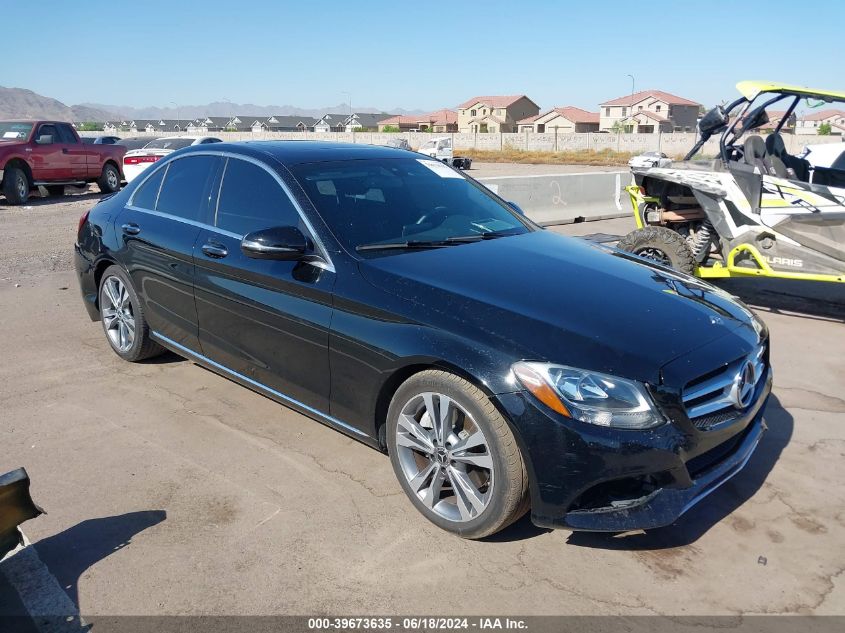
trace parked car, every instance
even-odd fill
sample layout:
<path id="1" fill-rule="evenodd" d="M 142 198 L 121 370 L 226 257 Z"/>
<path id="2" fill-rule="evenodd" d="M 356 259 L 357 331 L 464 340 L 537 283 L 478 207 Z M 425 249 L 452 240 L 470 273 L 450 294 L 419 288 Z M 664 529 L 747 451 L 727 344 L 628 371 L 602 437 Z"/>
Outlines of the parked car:
<path id="1" fill-rule="evenodd" d="M 119 194 L 101 202 L 81 217 L 74 256 L 84 304 L 91 319 L 101 320 L 107 344 L 123 359 L 134 362 L 170 350 L 388 454 L 399 482 L 413 505 L 435 525 L 470 539 L 490 535 L 516 520 L 530 507 L 533 522 L 541 526 L 620 531 L 667 525 L 743 468 L 764 432 L 763 413 L 771 387 L 768 329 L 744 305 L 707 283 L 632 255 L 541 229 L 481 184 L 436 160 L 383 146 L 270 141 L 190 147 L 160 160 Z"/>
<path id="2" fill-rule="evenodd" d="M 629 159 L 628 166 L 631 168 L 641 168 L 661 167 L 669 165 L 672 162 L 665 153 L 655 151 L 648 151 L 633 157 Z"/>
<path id="3" fill-rule="evenodd" d="M 147 136 L 142 137 L 122 138 L 115 144 L 123 145 L 128 151 L 142 148 L 149 143 L 157 139 L 157 137 Z"/>
<path id="4" fill-rule="evenodd" d="M 57 121 L 1 121 L 0 126 L 0 179 L 7 204 L 18 205 L 25 203 L 34 187 L 44 185 L 51 195 L 63 195 L 65 185 L 83 185 L 90 182 L 96 182 L 103 193 L 115 193 L 120 187 L 122 175 L 122 165 L 125 148 L 115 145 L 98 145 L 84 144 L 71 124 Z"/>
<path id="5" fill-rule="evenodd" d="M 152 140 L 140 148 L 127 151 L 124 160 L 124 172 L 126 181 L 130 182 L 134 179 L 151 165 L 176 150 L 195 145 L 202 145 L 221 142 L 220 138 L 205 136 L 171 136 Z"/>
<path id="6" fill-rule="evenodd" d="M 83 142 L 87 144 L 115 144 L 119 142 L 122 138 L 115 136 L 103 136 L 89 137 L 81 137 Z"/>
<path id="7" fill-rule="evenodd" d="M 408 140 L 405 138 L 396 138 L 388 140 L 384 146 L 407 150 L 412 150 Z"/>
<path id="8" fill-rule="evenodd" d="M 472 159 L 467 157 L 455 157 L 453 154 L 452 141 L 451 137 L 437 137 L 429 140 L 422 144 L 419 149 L 419 153 L 436 159 L 449 165 L 463 170 L 467 170 L 471 168 Z"/>
<path id="9" fill-rule="evenodd" d="M 845 142 L 838 143 L 814 144 L 805 146 L 799 157 L 808 161 L 810 168 L 810 181 L 813 182 L 813 173 L 817 167 L 839 170 L 845 172 Z"/>

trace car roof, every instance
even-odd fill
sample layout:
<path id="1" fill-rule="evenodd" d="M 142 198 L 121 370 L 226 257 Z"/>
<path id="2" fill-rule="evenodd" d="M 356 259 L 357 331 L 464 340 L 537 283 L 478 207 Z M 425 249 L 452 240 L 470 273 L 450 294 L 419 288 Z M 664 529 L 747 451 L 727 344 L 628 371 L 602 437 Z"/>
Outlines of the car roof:
<path id="1" fill-rule="evenodd" d="M 764 81 L 742 81 L 736 84 L 737 89 L 747 100 L 752 100 L 762 93 L 778 93 L 791 94 L 804 97 L 832 98 L 832 99 L 845 101 L 845 92 L 839 92 L 824 90 L 818 90 L 805 87 Z"/>
<path id="2" fill-rule="evenodd" d="M 273 157 L 280 163 L 288 165 L 303 163 L 376 158 L 406 158 L 410 157 L 425 158 L 420 155 L 404 149 L 373 145 L 297 140 L 289 141 L 248 141 L 229 143 L 216 143 L 212 145 L 195 145 L 179 151 L 183 154 L 197 152 L 228 152 L 237 153 L 257 158 Z"/>

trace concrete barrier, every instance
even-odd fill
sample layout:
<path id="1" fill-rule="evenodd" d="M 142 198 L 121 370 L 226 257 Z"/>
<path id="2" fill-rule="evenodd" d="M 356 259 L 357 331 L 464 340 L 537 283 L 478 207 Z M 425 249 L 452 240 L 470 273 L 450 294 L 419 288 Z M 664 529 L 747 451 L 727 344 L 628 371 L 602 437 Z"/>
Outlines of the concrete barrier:
<path id="1" fill-rule="evenodd" d="M 622 188 L 631 182 L 631 174 L 627 171 L 599 172 L 528 176 L 511 176 L 483 178 L 477 179 L 504 199 L 518 204 L 532 220 L 544 225 L 623 217 L 630 213 Z"/>

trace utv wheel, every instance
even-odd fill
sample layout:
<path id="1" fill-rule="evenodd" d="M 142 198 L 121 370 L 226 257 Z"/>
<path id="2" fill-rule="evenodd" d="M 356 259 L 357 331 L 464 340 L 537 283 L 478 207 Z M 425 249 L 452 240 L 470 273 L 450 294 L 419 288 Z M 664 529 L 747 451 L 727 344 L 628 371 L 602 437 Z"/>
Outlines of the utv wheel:
<path id="1" fill-rule="evenodd" d="M 635 230 L 625 236 L 617 245 L 619 249 L 647 258 L 685 273 L 692 275 L 695 270 L 695 262 L 692 254 L 684 238 L 676 232 L 666 227 L 651 226 Z"/>
<path id="2" fill-rule="evenodd" d="M 111 164 L 106 164 L 104 167 L 101 175 L 97 182 L 99 188 L 102 193 L 116 193 L 120 188 L 120 177 L 117 168 Z"/>
<path id="3" fill-rule="evenodd" d="M 488 536 L 504 528 L 521 517 L 528 508 L 528 480 L 525 466 L 514 436 L 505 420 L 483 392 L 464 379 L 444 371 L 428 370 L 413 376 L 400 386 L 390 404 L 387 421 L 387 443 L 393 469 L 409 499 L 423 515 L 437 526 L 466 538 L 476 539 Z"/>
<path id="4" fill-rule="evenodd" d="M 9 205 L 18 205 L 23 204 L 28 200 L 30 191 L 30 184 L 26 174 L 22 169 L 15 167 L 7 167 L 4 172 L 3 184 L 4 194 Z"/>
<path id="5" fill-rule="evenodd" d="M 150 338 L 148 326 L 139 300 L 126 273 L 117 266 L 111 266 L 105 271 L 101 280 L 99 294 L 99 304 L 101 320 L 106 337 L 113 350 L 123 359 L 132 362 L 139 361 L 162 353 L 164 349 Z"/>
<path id="6" fill-rule="evenodd" d="M 65 192 L 65 185 L 50 185 L 46 187 L 46 188 L 50 196 L 63 196 Z"/>

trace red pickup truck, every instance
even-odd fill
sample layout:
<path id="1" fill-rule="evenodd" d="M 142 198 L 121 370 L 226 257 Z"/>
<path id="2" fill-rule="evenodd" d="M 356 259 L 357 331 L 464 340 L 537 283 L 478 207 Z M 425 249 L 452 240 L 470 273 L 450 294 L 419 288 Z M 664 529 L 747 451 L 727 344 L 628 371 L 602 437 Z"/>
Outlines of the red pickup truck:
<path id="1" fill-rule="evenodd" d="M 96 182 L 103 193 L 112 193 L 118 191 L 123 180 L 122 165 L 126 148 L 119 145 L 84 144 L 70 123 L 55 121 L 0 121 L 0 180 L 7 203 L 14 205 L 25 203 L 32 189 L 40 185 L 45 186 L 51 195 L 62 195 L 65 185 L 83 185 L 90 182 Z"/>

